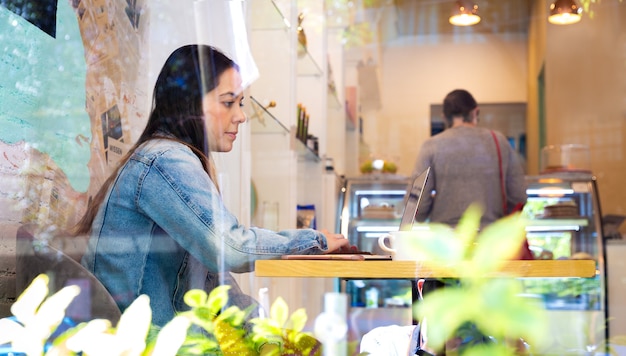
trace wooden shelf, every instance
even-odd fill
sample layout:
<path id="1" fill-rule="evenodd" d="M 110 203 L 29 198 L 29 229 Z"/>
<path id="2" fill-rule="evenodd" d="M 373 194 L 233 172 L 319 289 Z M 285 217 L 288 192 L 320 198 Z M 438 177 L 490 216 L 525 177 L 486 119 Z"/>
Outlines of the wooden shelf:
<path id="1" fill-rule="evenodd" d="M 321 277 L 347 279 L 404 279 L 427 278 L 453 278 L 472 277 L 457 274 L 451 266 L 438 264 L 434 262 L 398 261 L 344 261 L 308 260 L 258 260 L 255 264 L 255 274 L 259 277 L 292 277 L 315 278 Z M 533 277 L 537 278 L 556 277 L 568 278 L 573 277 L 590 278 L 596 276 L 596 262 L 592 260 L 547 260 L 519 261 L 507 261 L 500 271 L 486 277 L 505 277 L 526 278 Z"/>

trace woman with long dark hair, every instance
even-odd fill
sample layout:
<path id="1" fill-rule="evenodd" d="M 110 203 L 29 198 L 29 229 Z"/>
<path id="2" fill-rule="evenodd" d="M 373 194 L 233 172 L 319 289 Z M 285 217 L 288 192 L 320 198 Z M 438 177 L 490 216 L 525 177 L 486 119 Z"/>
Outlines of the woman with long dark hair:
<path id="1" fill-rule="evenodd" d="M 210 153 L 230 151 L 237 136 L 239 125 L 245 122 L 242 81 L 237 64 L 215 48 L 203 45 L 186 45 L 175 50 L 166 61 L 156 81 L 151 112 L 145 129 L 138 140 L 92 200 L 86 213 L 75 229 L 76 234 L 88 234 L 90 238 L 82 264 L 106 286 L 122 311 L 139 295 L 146 294 L 150 297 L 154 325 L 164 325 L 180 310 L 184 310 L 183 295 L 190 289 L 202 288 L 208 292 L 219 284 L 231 284 L 229 303 L 244 309 L 255 302 L 241 292 L 229 272 L 250 272 L 255 260 L 276 258 L 285 254 L 322 254 L 347 248 L 348 240 L 337 234 L 330 234 L 308 229 L 288 230 L 277 232 L 259 228 L 245 228 L 225 207 L 220 194 Z"/>

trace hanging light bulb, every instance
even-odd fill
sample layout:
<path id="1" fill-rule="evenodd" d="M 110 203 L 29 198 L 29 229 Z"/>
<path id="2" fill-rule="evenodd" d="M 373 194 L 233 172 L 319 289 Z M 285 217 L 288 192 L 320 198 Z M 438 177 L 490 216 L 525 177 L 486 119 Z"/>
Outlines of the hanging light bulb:
<path id="1" fill-rule="evenodd" d="M 452 25 L 459 26 L 470 26 L 479 23 L 481 19 L 478 15 L 478 6 L 470 1 L 457 1 L 455 6 L 449 19 L 449 21 Z"/>
<path id="2" fill-rule="evenodd" d="M 557 24 L 561 25 L 577 23 L 581 20 L 582 8 L 578 6 L 575 0 L 556 0 L 550 7 L 550 16 L 548 17 L 548 21 L 553 24 Z"/>

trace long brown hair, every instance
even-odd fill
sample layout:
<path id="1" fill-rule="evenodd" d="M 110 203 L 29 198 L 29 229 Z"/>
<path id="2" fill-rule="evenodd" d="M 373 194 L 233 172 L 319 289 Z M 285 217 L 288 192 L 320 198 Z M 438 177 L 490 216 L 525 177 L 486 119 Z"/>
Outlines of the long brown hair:
<path id="1" fill-rule="evenodd" d="M 121 169 L 140 145 L 152 139 L 161 138 L 173 140 L 188 146 L 201 161 L 204 169 L 213 182 L 217 185 L 209 154 L 209 147 L 206 135 L 202 104 L 204 95 L 217 87 L 220 75 L 228 69 L 233 68 L 239 70 L 237 64 L 221 52 L 213 47 L 205 45 L 185 45 L 174 51 L 167 59 L 156 81 L 153 96 L 151 112 L 146 127 L 138 140 L 123 158 L 115 170 L 107 179 L 91 201 L 84 215 L 73 229 L 74 234 L 79 235 L 89 233 L 94 219 L 110 187 Z"/>

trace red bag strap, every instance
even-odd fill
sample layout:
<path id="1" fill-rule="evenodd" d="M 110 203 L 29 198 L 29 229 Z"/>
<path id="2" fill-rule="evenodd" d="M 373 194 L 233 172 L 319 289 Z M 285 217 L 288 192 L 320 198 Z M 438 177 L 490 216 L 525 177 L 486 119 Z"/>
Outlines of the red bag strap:
<path id="1" fill-rule="evenodd" d="M 508 214 L 507 208 L 506 193 L 505 189 L 503 172 L 502 165 L 502 159 L 500 147 L 499 143 L 495 134 L 493 130 L 490 131 L 496 146 L 498 157 L 499 170 L 500 182 L 502 198 L 502 203 L 503 211 L 504 215 Z"/>
<path id="2" fill-rule="evenodd" d="M 500 146 L 496 136 L 492 129 L 491 134 L 494 140 L 496 146 L 498 157 L 499 170 L 500 178 L 500 182 L 503 203 L 503 208 L 504 216 L 508 214 L 506 195 L 502 165 L 502 160 Z M 528 239 L 525 238 L 522 245 L 517 257 L 513 259 L 522 260 L 534 260 L 534 256 L 531 251 L 528 243 Z M 520 203 L 518 203 L 514 211 L 521 210 L 524 206 Z"/>

